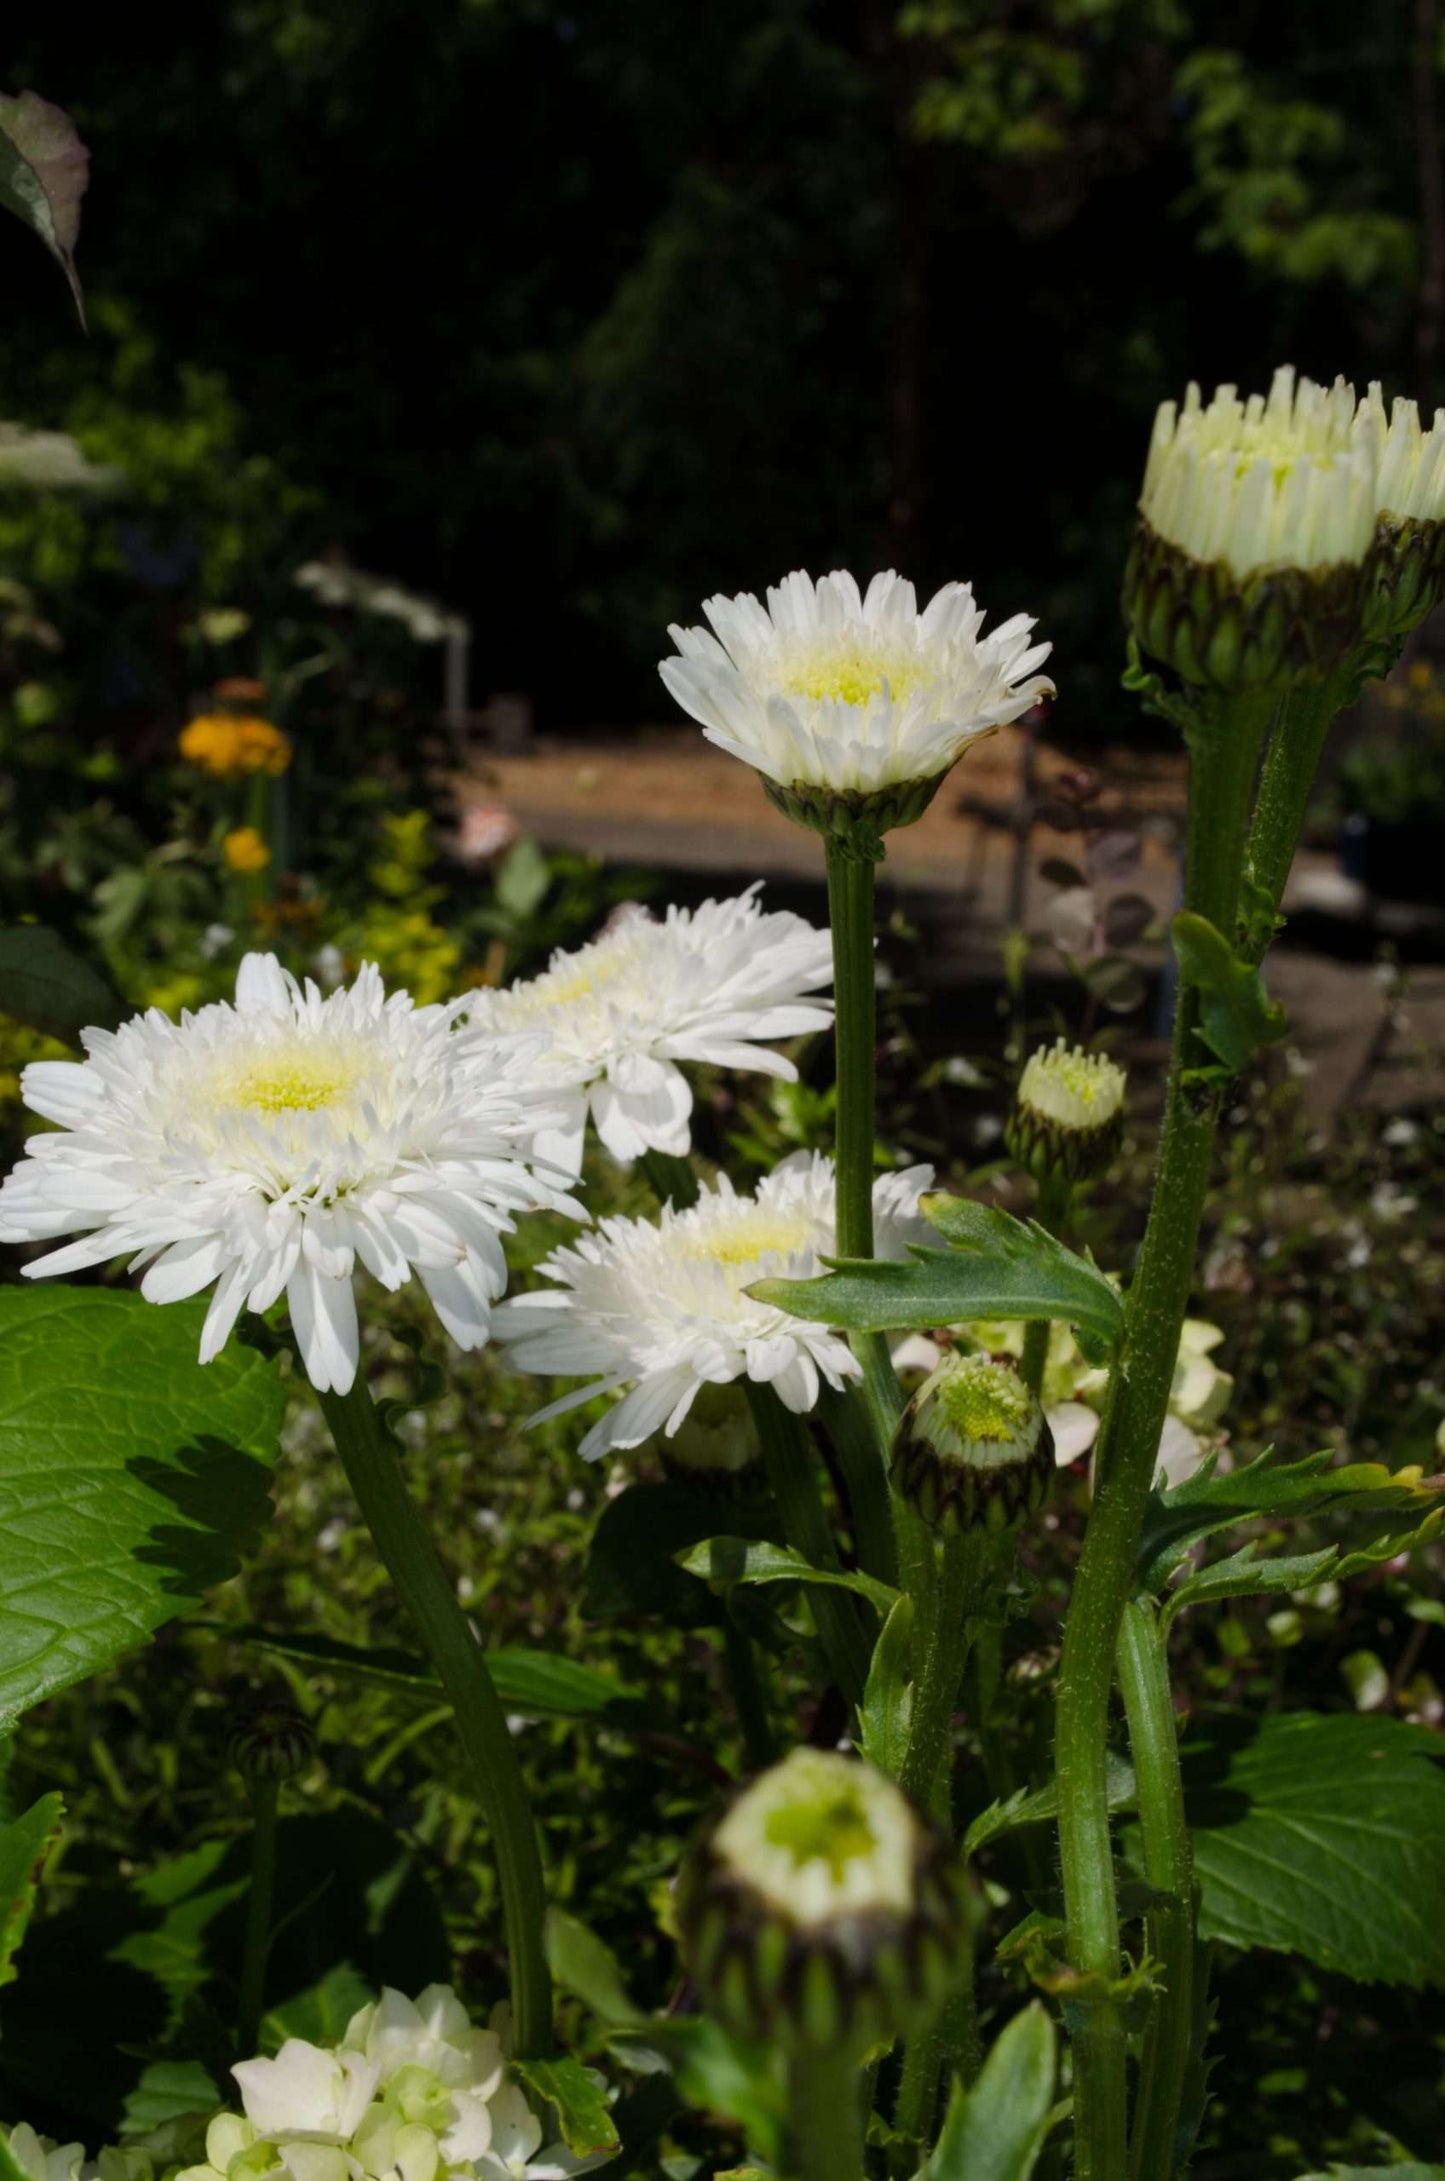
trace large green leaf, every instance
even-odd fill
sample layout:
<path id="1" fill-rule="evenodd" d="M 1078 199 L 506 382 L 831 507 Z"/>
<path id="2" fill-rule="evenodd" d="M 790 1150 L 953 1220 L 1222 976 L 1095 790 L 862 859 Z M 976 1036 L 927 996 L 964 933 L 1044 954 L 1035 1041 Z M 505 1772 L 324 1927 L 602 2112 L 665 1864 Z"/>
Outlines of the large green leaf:
<path id="1" fill-rule="evenodd" d="M 61 1797 L 54 1792 L 41 1798 L 18 1819 L 0 1829 L 0 1987 L 14 1980 L 13 1960 L 26 1930 L 42 1870 L 60 1836 L 64 1811 Z"/>
<path id="2" fill-rule="evenodd" d="M 558 1985 L 581 2000 L 608 2027 L 636 2027 L 646 2019 L 628 1995 L 619 1961 L 605 1942 L 581 1921 L 554 1907 L 547 1911 L 545 1939 L 549 1966 Z"/>
<path id="3" fill-rule="evenodd" d="M 88 178 L 89 156 L 66 113 L 28 89 L 17 96 L 0 96 L 0 202 L 35 231 L 64 271 L 83 322 L 83 302 L 74 263 L 74 250 L 79 228 L 80 204 Z"/>
<path id="4" fill-rule="evenodd" d="M 54 931 L 43 925 L 0 926 L 0 1012 L 72 1047 L 79 1045 L 79 1032 L 85 1028 L 114 1029 L 130 1012 L 101 972 L 75 951 Z"/>
<path id="5" fill-rule="evenodd" d="M 1051 2121 L 1056 2073 L 1055 2032 L 1044 2007 L 1035 2001 L 1013 2018 L 996 2041 L 972 2089 L 956 2083 L 939 2140 L 917 2181 L 1029 2181 Z"/>
<path id="6" fill-rule="evenodd" d="M 1445 1985 L 1445 1754 L 1434 1731 L 1385 1717 L 1298 1713 L 1216 1722 L 1184 1751 L 1186 1795 L 1202 1892 L 1201 1933 L 1234 1945 L 1296 1952 L 1323 1967 L 1361 1979 L 1410 1986 Z"/>
<path id="7" fill-rule="evenodd" d="M 0 1725 L 40 1699 L 106 1666 L 232 1574 L 268 1516 L 269 1465 L 276 1451 L 284 1398 L 274 1367 L 250 1349 L 234 1345 L 204 1369 L 195 1361 L 205 1304 L 148 1305 L 132 1292 L 50 1287 L 0 1289 L 0 1665 Z"/>
<path id="8" fill-rule="evenodd" d="M 922 1211 L 950 1245 L 948 1250 L 916 1249 L 905 1262 L 839 1260 L 834 1271 L 809 1281 L 769 1279 L 755 1284 L 748 1292 L 757 1299 L 801 1317 L 858 1332 L 919 1329 L 984 1319 L 1061 1320 L 1074 1326 L 1082 1344 L 1096 1355 L 1116 1342 L 1123 1328 L 1121 1296 L 1095 1266 L 1067 1249 L 1035 1222 L 1024 1223 L 999 1209 L 939 1194 L 923 1199 Z"/>

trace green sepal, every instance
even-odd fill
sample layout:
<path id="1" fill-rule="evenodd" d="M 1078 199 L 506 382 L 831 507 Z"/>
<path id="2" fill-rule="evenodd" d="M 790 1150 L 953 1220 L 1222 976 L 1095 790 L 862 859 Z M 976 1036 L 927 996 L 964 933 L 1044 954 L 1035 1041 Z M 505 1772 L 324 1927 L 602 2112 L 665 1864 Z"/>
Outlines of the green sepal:
<path id="1" fill-rule="evenodd" d="M 784 784 L 762 775 L 764 789 L 774 805 L 792 820 L 818 833 L 826 842 L 851 860 L 876 863 L 885 857 L 884 838 L 888 832 L 915 823 L 931 804 L 950 768 L 926 779 L 901 782 L 876 791 L 834 790 L 804 782 Z"/>
<path id="2" fill-rule="evenodd" d="M 1260 971 L 1238 957 L 1214 925 L 1191 910 L 1177 913 L 1170 928 L 1182 983 L 1198 990 L 1200 1015 L 1198 1036 L 1230 1076 L 1240 1073 L 1262 1046 L 1283 1037 L 1286 1025 L 1282 1006 L 1269 1000 Z M 1215 1071 L 1207 1069 L 1193 1072 L 1211 1076 Z"/>

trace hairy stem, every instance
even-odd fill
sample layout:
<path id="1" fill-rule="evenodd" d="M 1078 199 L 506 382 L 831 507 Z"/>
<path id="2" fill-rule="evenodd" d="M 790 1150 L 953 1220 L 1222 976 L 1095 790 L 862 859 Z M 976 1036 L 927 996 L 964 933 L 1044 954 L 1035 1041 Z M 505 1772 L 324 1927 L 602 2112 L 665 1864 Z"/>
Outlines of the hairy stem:
<path id="1" fill-rule="evenodd" d="M 1194 2037 L 1195 1942 L 1192 1851 L 1187 1824 L 1165 1648 L 1152 1602 L 1136 1598 L 1124 1611 L 1117 1662 L 1136 1776 L 1145 1878 L 1158 1896 L 1147 1917 L 1147 1950 L 1160 1966 L 1162 1984 L 1145 2035 L 1130 2147 L 1129 2181 L 1166 2181 L 1176 2168 L 1179 2113 Z"/>
<path id="2" fill-rule="evenodd" d="M 795 2054 L 789 2063 L 788 2172 L 791 2181 L 860 2181 L 864 2171 L 860 2068 L 856 2060 L 845 2051 Z"/>

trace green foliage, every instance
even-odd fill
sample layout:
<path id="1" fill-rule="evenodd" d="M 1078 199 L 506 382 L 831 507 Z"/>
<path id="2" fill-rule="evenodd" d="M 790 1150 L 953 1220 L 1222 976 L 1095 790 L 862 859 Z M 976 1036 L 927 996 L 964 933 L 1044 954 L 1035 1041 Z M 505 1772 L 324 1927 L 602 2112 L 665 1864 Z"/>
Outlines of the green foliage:
<path id="1" fill-rule="evenodd" d="M 796 1550 L 764 1541 L 751 1541 L 738 1537 L 720 1536 L 701 1541 L 679 1556 L 680 1564 L 689 1572 L 722 1586 L 792 1582 L 848 1589 L 868 1600 L 885 1620 L 900 1600 L 892 1587 L 859 1571 L 832 1570 L 815 1567 Z"/>
<path id="2" fill-rule="evenodd" d="M 273 1370 L 253 1352 L 233 1346 L 205 1370 L 194 1361 L 204 1305 L 152 1308 L 132 1293 L 56 1288 L 0 1291 L 0 1515 L 8 1543 L 0 1568 L 0 1717 L 7 1719 L 111 1661 L 231 1574 L 265 1520 L 283 1398 Z"/>
<path id="3" fill-rule="evenodd" d="M 619 2137 L 602 2090 L 583 2066 L 569 2054 L 554 2058 L 514 2062 L 516 2071 L 524 2085 L 556 2112 L 562 2137 L 569 2150 L 581 2157 L 618 2151 Z"/>
<path id="4" fill-rule="evenodd" d="M 54 930 L 39 924 L 0 928 L 0 1011 L 44 1035 L 76 1047 L 81 1028 L 114 1029 L 128 1012 L 104 975 L 67 945 Z"/>
<path id="5" fill-rule="evenodd" d="M 1222 935 L 1204 917 L 1181 911 L 1173 920 L 1171 931 L 1181 981 L 1198 989 L 1200 1017 L 1198 1034 L 1228 1075 L 1237 1074 L 1247 1066 L 1261 1046 L 1279 1040 L 1286 1030 L 1283 1009 L 1268 1000 L 1260 970 L 1239 959 Z"/>
<path id="6" fill-rule="evenodd" d="M 859 1332 L 928 1328 L 990 1318 L 1065 1321 L 1073 1326 L 1081 1345 L 1094 1361 L 1118 1339 L 1122 1326 L 1122 1304 L 1117 1290 L 1093 1267 L 1032 1221 L 1024 1224 L 998 1208 L 935 1194 L 922 1201 L 925 1215 L 951 1246 L 948 1253 L 917 1248 L 909 1262 L 846 1262 L 833 1272 L 808 1282 L 766 1279 L 750 1290 L 759 1299 L 797 1315 Z"/>
<path id="7" fill-rule="evenodd" d="M 921 2169 L 918 2181 L 1029 2181 L 1050 2125 L 1057 2068 L 1055 2029 L 1043 2006 L 1035 2001 L 1012 2019 L 992 2047 L 976 2082 L 969 2088 L 955 2082 L 939 2142 Z"/>
<path id="8" fill-rule="evenodd" d="M 23 1815 L 10 1824 L 0 1826 L 0 1986 L 13 1982 L 16 1975 L 14 1959 L 23 1939 L 46 1863 L 60 1836 L 64 1812 L 62 1798 L 55 1793 L 42 1797 Z"/>
<path id="9" fill-rule="evenodd" d="M 1359 1979 L 1418 1987 L 1445 1984 L 1445 1769 L 1434 1732 L 1390 1718 L 1297 1713 L 1213 1722 L 1184 1752 L 1186 1791 L 1202 1893 L 1201 1933 L 1237 1946 L 1288 1950 Z"/>

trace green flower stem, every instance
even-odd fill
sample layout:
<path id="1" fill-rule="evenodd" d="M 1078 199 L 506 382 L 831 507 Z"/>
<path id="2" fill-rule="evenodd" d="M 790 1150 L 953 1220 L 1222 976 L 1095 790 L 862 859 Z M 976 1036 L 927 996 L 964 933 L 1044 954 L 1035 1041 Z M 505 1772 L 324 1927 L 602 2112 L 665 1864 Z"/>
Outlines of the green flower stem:
<path id="1" fill-rule="evenodd" d="M 853 1387 L 841 1392 L 825 1386 L 820 1390 L 818 1416 L 837 1456 L 852 1513 L 859 1561 L 864 1571 L 889 1584 L 897 1584 L 897 1556 L 892 1499 L 878 1450 L 878 1441 L 862 1393 Z"/>
<path id="2" fill-rule="evenodd" d="M 973 1943 L 973 1909 L 970 1903 L 968 1959 L 961 1969 L 957 1986 L 934 2021 L 909 2041 L 905 2052 L 894 2120 L 898 2155 L 891 2168 L 901 2181 L 914 2171 L 934 2140 L 938 2119 L 939 2095 L 944 2082 L 956 2074 L 967 2087 L 976 2079 L 982 2060 Z"/>
<path id="3" fill-rule="evenodd" d="M 1051 1324 L 1049 1320 L 1031 1320 L 1026 1324 L 1020 1366 L 1020 1374 L 1025 1383 L 1036 1396 L 1040 1396 L 1047 1362 Z"/>
<path id="4" fill-rule="evenodd" d="M 967 1617 L 977 1597 L 987 1564 L 989 1536 L 985 1529 L 950 1530 L 944 1537 L 940 1555 L 940 1572 L 928 1625 L 922 1667 L 915 1684 L 912 1717 L 899 1784 L 919 1806 L 939 1816 L 940 1787 L 945 1777 L 950 1728 L 968 1656 Z"/>
<path id="5" fill-rule="evenodd" d="M 1120 1974 L 1120 1938 L 1107 1793 L 1106 1758 L 1109 1702 L 1120 1626 L 1132 1589 L 1138 1544 L 1189 1296 L 1217 1120 L 1218 1092 L 1203 1094 L 1185 1077 L 1199 1062 L 1196 991 L 1181 985 L 1159 1158 L 1148 1224 L 1128 1298 L 1124 1344 L 1114 1370 L 1097 1452 L 1095 1499 L 1075 1579 L 1063 1646 L 1056 1716 L 1059 1835 L 1070 1961 L 1075 1970 L 1106 1985 Z M 1184 904 L 1228 935 L 1234 927 L 1250 801 L 1269 704 L 1257 698 L 1234 700 L 1191 738 L 1192 771 Z M 1075 2045 L 1075 2181 L 1122 2181 L 1127 2153 L 1124 2029 L 1114 1999 L 1101 1990 L 1079 2007 Z"/>
<path id="6" fill-rule="evenodd" d="M 1332 721 L 1350 693 L 1343 671 L 1320 682 L 1299 684 L 1283 701 L 1265 756 L 1246 856 L 1244 957 L 1255 967 L 1262 961 L 1274 934 L 1281 903 L 1304 822 L 1318 764 Z"/>
<path id="7" fill-rule="evenodd" d="M 812 1453 L 799 1418 L 786 1408 L 770 1386 L 743 1381 L 787 1543 L 814 1567 L 837 1571 L 841 1563 L 820 1491 Z M 861 1702 L 872 1652 L 851 1593 L 836 1586 L 810 1585 L 809 1599 L 831 1672 L 851 1706 Z"/>
<path id="8" fill-rule="evenodd" d="M 969 1652 L 967 1621 L 988 1573 L 990 1538 L 988 1532 L 976 1528 L 944 1534 L 921 1667 L 915 1682 L 912 1719 L 899 1783 L 913 1800 L 947 1826 L 950 1820 L 949 1753 L 951 1724 Z M 977 2047 L 977 2024 L 971 1959 L 953 2002 L 907 2045 L 895 2116 L 895 2129 L 908 2143 L 923 2143 L 931 2137 L 943 2067 L 961 2042 Z"/>
<path id="9" fill-rule="evenodd" d="M 864 1258 L 873 1256 L 872 1192 L 874 1177 L 876 1078 L 876 1031 L 873 863 L 850 856 L 836 840 L 825 844 L 834 965 L 836 1068 L 836 1231 L 839 1256 Z M 886 1485 L 896 1425 L 906 1405 L 882 1334 L 854 1335 L 850 1344 L 863 1372 L 863 1395 L 876 1437 L 876 1457 Z M 921 1606 L 932 1570 L 932 1545 L 918 1520 L 890 1491 L 897 1560 L 904 1586 Z"/>
<path id="10" fill-rule="evenodd" d="M 544 2054 L 553 2042 L 550 1977 L 543 1947 L 544 1887 L 536 1831 L 514 1745 L 480 1645 L 462 1609 L 404 1479 L 395 1442 L 385 1428 L 360 1375 L 348 1394 L 322 1393 L 319 1398 L 353 1492 L 376 1545 L 451 1702 L 458 1732 L 490 1830 L 497 1864 L 507 1942 L 517 2051 L 524 2058 Z"/>
<path id="11" fill-rule="evenodd" d="M 1155 2181 L 1174 2172 L 1180 2105 L 1194 2040 L 1195 1929 L 1192 1850 L 1186 1817 L 1166 1654 L 1152 1602 L 1136 1598 L 1124 1610 L 1117 1660 L 1136 1777 L 1145 1877 L 1157 1897 L 1147 1917 L 1147 1951 L 1160 1965 L 1162 1989 L 1155 2001 L 1145 2036 L 1130 2144 L 1129 2181 Z"/>
<path id="12" fill-rule="evenodd" d="M 845 2047 L 840 2051 L 794 2055 L 789 2062 L 788 2173 L 792 2181 L 860 2181 L 864 2171 L 861 2096 L 862 2073 L 855 2057 Z"/>
<path id="13" fill-rule="evenodd" d="M 279 1795 L 279 1782 L 274 1778 L 260 1778 L 251 1783 L 252 1826 L 251 1879 L 247 1903 L 236 2027 L 237 2048 L 243 2058 L 251 2058 L 258 2050 L 259 2028 L 264 2006 L 265 1977 L 271 1939 L 276 1866 Z"/>
<path id="14" fill-rule="evenodd" d="M 748 1768 L 755 1772 L 764 1770 L 776 1760 L 778 1752 L 771 1725 L 756 1649 L 747 1633 L 729 1618 L 723 1624 L 724 1646 L 734 1703 L 742 1732 Z"/>

